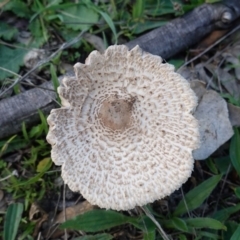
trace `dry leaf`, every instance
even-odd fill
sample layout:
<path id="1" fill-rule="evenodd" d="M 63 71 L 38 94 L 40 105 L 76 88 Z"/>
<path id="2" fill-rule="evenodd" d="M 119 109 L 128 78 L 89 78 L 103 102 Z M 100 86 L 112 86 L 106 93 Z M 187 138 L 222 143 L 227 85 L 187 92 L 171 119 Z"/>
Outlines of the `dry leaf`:
<path id="1" fill-rule="evenodd" d="M 89 201 L 84 201 L 74 206 L 66 208 L 65 210 L 66 214 L 66 220 L 70 219 L 78 215 L 82 214 L 86 212 L 94 209 L 95 207 L 88 202 Z M 58 214 L 56 218 L 54 223 L 63 223 L 65 221 L 64 218 L 64 211 L 62 211 L 62 212 Z"/>
<path id="2" fill-rule="evenodd" d="M 228 104 L 229 116 L 232 126 L 240 127 L 240 107 L 235 106 L 229 103 Z"/>
<path id="3" fill-rule="evenodd" d="M 38 204 L 37 203 L 33 203 L 30 208 L 29 214 L 29 218 L 32 222 L 36 223 L 34 231 L 33 236 L 34 237 L 38 236 L 39 230 L 41 227 L 43 223 L 43 222 L 47 221 L 48 217 L 48 214 L 40 208 Z"/>
<path id="4" fill-rule="evenodd" d="M 88 201 L 84 201 L 74 206 L 66 208 L 64 213 L 64 211 L 60 212 L 57 216 L 54 221 L 51 225 L 49 229 L 44 232 L 43 234 L 46 238 L 50 235 L 48 234 L 51 233 L 51 238 L 54 239 L 61 237 L 64 234 L 64 230 L 54 227 L 54 229 L 53 226 L 57 226 L 56 225 L 64 222 L 65 220 L 64 214 L 65 216 L 66 213 L 66 220 L 69 219 L 70 219 L 76 216 L 84 213 L 88 211 L 92 210 L 97 207 L 91 205 Z M 71 230 L 67 231 L 70 232 L 71 232 Z M 53 232 L 52 229 L 54 230 Z"/>

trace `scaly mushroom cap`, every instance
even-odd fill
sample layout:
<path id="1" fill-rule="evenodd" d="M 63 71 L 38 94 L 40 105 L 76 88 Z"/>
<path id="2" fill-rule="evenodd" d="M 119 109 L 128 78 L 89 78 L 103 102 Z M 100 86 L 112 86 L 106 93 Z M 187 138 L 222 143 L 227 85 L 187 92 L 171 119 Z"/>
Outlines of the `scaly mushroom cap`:
<path id="1" fill-rule="evenodd" d="M 78 63 L 74 66 L 77 77 L 68 77 L 63 79 L 63 84 L 57 89 L 62 100 L 62 108 L 52 110 L 47 120 L 50 126 L 47 140 L 52 146 L 51 156 L 56 165 L 62 165 L 62 177 L 72 191 L 79 191 L 91 203 L 103 208 L 119 210 L 125 210 L 144 205 L 155 200 L 163 198 L 179 188 L 190 177 L 193 167 L 192 150 L 198 147 L 199 138 L 198 123 L 191 113 L 197 105 L 197 100 L 187 81 L 174 71 L 174 67 L 169 64 L 163 64 L 161 58 L 142 51 L 138 46 L 130 51 L 124 46 L 110 46 L 103 55 L 94 50 L 88 57 L 85 64 Z"/>

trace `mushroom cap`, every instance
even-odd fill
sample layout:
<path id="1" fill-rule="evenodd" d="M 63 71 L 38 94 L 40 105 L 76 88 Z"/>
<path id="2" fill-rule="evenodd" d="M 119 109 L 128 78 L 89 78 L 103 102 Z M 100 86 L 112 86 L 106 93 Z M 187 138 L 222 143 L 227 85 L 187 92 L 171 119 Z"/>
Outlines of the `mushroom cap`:
<path id="1" fill-rule="evenodd" d="M 92 204 L 103 208 L 119 210 L 126 210 L 149 203 L 169 195 L 180 187 L 188 179 L 192 172 L 194 160 L 192 156 L 192 150 L 197 148 L 199 144 L 199 132 L 197 120 L 191 115 L 197 104 L 197 99 L 188 82 L 178 74 L 174 72 L 174 66 L 162 62 L 161 58 L 142 51 L 138 46 L 129 51 L 127 47 L 122 45 L 111 46 L 101 55 L 97 50 L 91 53 L 84 64 L 78 63 L 74 66 L 76 77 L 64 77 L 61 86 L 57 89 L 62 101 L 62 108 L 52 110 L 47 120 L 50 127 L 47 140 L 52 146 L 51 157 L 56 165 L 62 165 L 62 177 L 72 191 L 79 191 Z"/>

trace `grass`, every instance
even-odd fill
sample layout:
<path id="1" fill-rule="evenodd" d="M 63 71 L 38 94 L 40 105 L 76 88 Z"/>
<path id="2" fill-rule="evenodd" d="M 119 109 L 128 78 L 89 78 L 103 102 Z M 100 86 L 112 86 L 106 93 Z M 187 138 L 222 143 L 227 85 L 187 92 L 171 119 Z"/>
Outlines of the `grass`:
<path id="1" fill-rule="evenodd" d="M 174 239 L 184 240 L 189 239 L 239 239 L 240 229 L 239 217 L 240 205 L 239 201 L 240 197 L 239 177 L 240 173 L 240 137 L 239 129 L 235 128 L 233 137 L 230 142 L 225 145 L 220 155 L 214 155 L 205 161 L 196 162 L 194 171 L 191 178 L 180 190 L 175 192 L 171 197 L 129 212 L 119 212 L 94 209 L 61 224 L 60 229 L 73 230 L 71 237 L 77 239 L 117 239 L 121 237 L 141 239 L 165 239 L 161 228 Z M 182 5 L 180 1 L 142 0 L 130 1 L 126 0 L 96 1 L 87 1 L 41 0 L 33 1 L 14 0 L 3 2 L 0 29 L 0 55 L 6 58 L 0 57 L 0 81 L 2 89 L 9 85 L 16 79 L 16 75 L 26 73 L 27 69 L 23 65 L 23 56 L 32 48 L 42 48 L 52 52 L 83 31 L 102 37 L 105 46 L 134 39 L 148 30 L 158 27 L 203 3 L 204 1 L 193 1 L 189 4 Z M 45 116 L 39 111 L 41 122 L 37 125 L 29 129 L 22 122 L 22 132 L 16 135 L 0 141 L 0 188 L 4 195 L 9 197 L 6 209 L 0 212 L 0 236 L 8 240 L 19 239 L 34 239 L 38 222 L 31 218 L 29 214 L 34 203 L 38 202 L 42 207 L 44 201 L 48 201 L 48 210 L 55 213 L 60 210 L 50 202 L 55 202 L 59 206 L 62 198 L 67 205 L 66 192 L 62 184 L 57 184 L 60 174 L 59 168 L 53 165 L 50 156 L 50 147 L 45 140 L 48 129 Z M 94 47 L 87 40 L 82 39 L 68 48 L 64 48 L 48 62 L 42 65 L 39 73 L 47 79 L 53 79 L 55 90 L 57 87 L 56 76 L 66 72 L 61 63 L 73 63 L 83 60 Z M 20 42 L 17 38 L 20 28 L 14 24 L 7 21 L 8 17 L 16 17 L 19 22 L 23 23 L 27 22 L 25 29 L 32 34 L 27 43 Z M 21 92 L 22 84 L 16 84 L 14 94 Z M 235 104 L 240 103 L 228 95 L 226 99 Z M 38 213 L 41 220 L 45 212 L 41 208 Z M 87 234 L 80 237 L 77 231 Z M 12 57 L 16 58 L 13 65 Z M 172 59 L 175 64 L 179 63 Z M 39 227 L 37 234 L 41 231 Z"/>

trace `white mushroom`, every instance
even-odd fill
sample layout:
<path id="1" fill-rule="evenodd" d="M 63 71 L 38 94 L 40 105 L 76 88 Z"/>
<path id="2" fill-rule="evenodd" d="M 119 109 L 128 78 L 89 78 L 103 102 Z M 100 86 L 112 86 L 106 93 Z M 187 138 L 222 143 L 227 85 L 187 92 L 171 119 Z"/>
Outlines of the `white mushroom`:
<path id="1" fill-rule="evenodd" d="M 193 167 L 192 150 L 198 148 L 199 138 L 198 124 L 192 113 L 197 104 L 197 99 L 188 82 L 175 72 L 173 66 L 162 62 L 161 58 L 142 51 L 138 46 L 130 51 L 124 45 L 109 47 L 103 55 L 94 50 L 88 57 L 85 64 L 78 63 L 74 66 L 77 78 L 66 77 L 58 89 L 62 102 L 62 108 L 53 110 L 48 118 L 50 128 L 47 139 L 52 146 L 52 158 L 56 165 L 62 165 L 62 177 L 72 191 L 79 191 L 90 203 L 103 208 L 119 210 L 126 210 L 149 203 L 169 195 L 183 184 L 190 177 Z"/>

